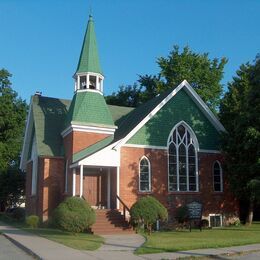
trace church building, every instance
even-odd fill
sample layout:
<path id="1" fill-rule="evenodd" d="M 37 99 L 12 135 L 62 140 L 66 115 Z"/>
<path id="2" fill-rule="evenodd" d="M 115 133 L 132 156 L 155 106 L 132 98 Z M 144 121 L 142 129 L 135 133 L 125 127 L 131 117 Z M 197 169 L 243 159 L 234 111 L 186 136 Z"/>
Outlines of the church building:
<path id="1" fill-rule="evenodd" d="M 238 213 L 238 204 L 230 192 L 224 171 L 222 169 L 223 157 L 220 151 L 220 138 L 221 132 L 225 131 L 224 127 L 186 80 L 136 108 L 108 105 L 104 97 L 105 79 L 100 65 L 93 19 L 90 15 L 78 64 L 74 77 L 74 94 L 71 100 L 67 100 L 43 96 L 38 93 L 32 96 L 28 114 L 20 167 L 27 173 L 26 188 L 26 208 L 27 214 L 36 214 L 45 222 L 59 203 L 69 196 L 78 196 L 84 198 L 96 211 L 103 210 L 116 210 L 121 211 L 130 207 L 140 198 L 147 195 L 154 196 L 168 209 L 170 218 L 174 217 L 177 208 L 195 201 L 201 204 L 203 218 L 208 219 L 211 226 L 224 224 L 231 217 Z"/>

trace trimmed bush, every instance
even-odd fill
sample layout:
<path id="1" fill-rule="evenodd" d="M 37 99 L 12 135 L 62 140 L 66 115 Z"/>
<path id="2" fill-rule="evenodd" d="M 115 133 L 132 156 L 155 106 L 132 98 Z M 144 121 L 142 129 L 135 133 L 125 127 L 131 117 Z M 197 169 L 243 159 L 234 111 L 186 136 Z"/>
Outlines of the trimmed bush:
<path id="1" fill-rule="evenodd" d="M 27 217 L 26 220 L 26 224 L 31 228 L 37 228 L 39 224 L 39 217 L 35 215 L 31 215 Z"/>
<path id="2" fill-rule="evenodd" d="M 17 221 L 24 221 L 25 219 L 25 210 L 26 209 L 22 208 L 16 207 L 18 208 L 14 208 L 8 211 L 11 213 L 8 213 L 10 217 Z"/>
<path id="3" fill-rule="evenodd" d="M 187 222 L 189 214 L 188 209 L 186 205 L 182 206 L 181 206 L 176 209 L 176 213 L 175 218 L 177 219 L 178 223 L 183 224 L 186 220 Z"/>
<path id="4" fill-rule="evenodd" d="M 53 223 L 59 228 L 68 231 L 76 233 L 82 232 L 87 229 L 93 224 L 95 223 L 95 213 L 94 211 L 86 201 L 80 198 L 76 197 L 69 197 L 56 208 L 53 215 Z"/>
<path id="5" fill-rule="evenodd" d="M 150 235 L 152 230 L 152 226 L 157 220 L 166 221 L 168 217 L 168 213 L 166 208 L 156 199 L 155 198 L 150 196 L 147 196 L 140 199 L 132 206 L 130 210 L 131 218 L 132 223 L 136 226 L 145 225 Z"/>

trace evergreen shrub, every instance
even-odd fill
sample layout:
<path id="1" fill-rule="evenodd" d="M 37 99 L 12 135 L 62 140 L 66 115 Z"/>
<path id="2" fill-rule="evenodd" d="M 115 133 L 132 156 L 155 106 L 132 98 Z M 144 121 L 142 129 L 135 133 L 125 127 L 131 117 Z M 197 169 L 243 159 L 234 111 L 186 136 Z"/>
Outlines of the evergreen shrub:
<path id="1" fill-rule="evenodd" d="M 176 213 L 175 218 L 177 219 L 178 223 L 181 223 L 182 224 L 188 220 L 188 218 L 189 214 L 188 209 L 186 205 L 182 206 L 181 206 L 176 209 Z"/>
<path id="2" fill-rule="evenodd" d="M 136 203 L 134 203 L 130 210 L 131 220 L 132 224 L 139 227 L 143 224 L 147 229 L 150 235 L 152 230 L 152 225 L 156 223 L 157 220 L 166 221 L 168 218 L 168 214 L 167 210 L 158 200 L 153 197 L 149 196 L 148 196 L 140 198 Z"/>
<path id="3" fill-rule="evenodd" d="M 26 224 L 31 228 L 37 228 L 39 224 L 39 217 L 35 215 L 31 215 L 27 217 L 26 220 Z"/>
<path id="4" fill-rule="evenodd" d="M 68 197 L 64 202 L 60 203 L 58 207 L 54 210 L 53 218 L 53 222 L 55 225 L 57 227 L 64 230 L 76 233 L 82 232 L 87 229 L 92 225 L 95 223 L 95 212 L 87 202 L 81 198 L 77 197 Z"/>
<path id="5" fill-rule="evenodd" d="M 16 207 L 18 208 L 13 208 L 10 210 L 8 211 L 11 213 L 8 213 L 10 217 L 17 221 L 22 221 L 22 223 L 25 219 L 25 208 Z"/>

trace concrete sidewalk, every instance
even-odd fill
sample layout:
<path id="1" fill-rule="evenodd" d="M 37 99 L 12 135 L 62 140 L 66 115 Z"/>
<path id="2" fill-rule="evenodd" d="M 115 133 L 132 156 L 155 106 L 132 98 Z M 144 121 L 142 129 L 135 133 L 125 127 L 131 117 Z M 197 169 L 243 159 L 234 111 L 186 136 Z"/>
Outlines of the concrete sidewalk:
<path id="1" fill-rule="evenodd" d="M 106 242 L 101 247 L 101 248 L 95 251 L 83 251 L 70 248 L 63 245 L 16 228 L 8 226 L 0 222 L 0 229 L 5 236 L 15 244 L 28 253 L 39 259 L 53 260 L 60 259 L 71 259 L 75 260 L 82 259 L 96 259 L 100 260 L 104 259 L 119 260 L 123 259 L 126 260 L 150 259 L 154 260 L 169 259 L 177 259 L 192 256 L 200 257 L 213 256 L 219 259 L 231 259 L 227 256 L 241 252 L 260 251 L 260 244 L 214 249 L 202 249 L 169 253 L 164 253 L 140 255 L 138 256 L 133 254 L 135 249 L 139 247 L 143 244 L 144 240 L 142 236 L 134 234 L 122 235 L 110 235 L 104 236 Z"/>

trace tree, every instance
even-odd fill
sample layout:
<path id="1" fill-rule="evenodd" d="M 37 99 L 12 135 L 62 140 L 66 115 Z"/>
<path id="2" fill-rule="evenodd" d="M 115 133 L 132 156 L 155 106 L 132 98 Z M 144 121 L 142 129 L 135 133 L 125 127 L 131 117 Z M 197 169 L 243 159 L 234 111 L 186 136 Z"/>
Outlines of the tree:
<path id="1" fill-rule="evenodd" d="M 9 79 L 12 75 L 5 69 L 1 69 L 0 72 L 0 210 L 5 210 L 6 207 L 15 205 L 20 202 L 20 199 L 24 192 L 25 176 L 18 170 L 23 137 L 27 107 L 26 102 L 19 98 L 17 93 L 11 88 L 11 83 Z"/>
<path id="2" fill-rule="evenodd" d="M 0 172 L 7 169 L 11 166 L 18 166 L 19 156 L 21 151 L 25 122 L 27 107 L 26 102 L 21 99 L 17 97 L 18 95 L 11 87 L 11 83 L 9 79 L 12 76 L 7 70 L 3 69 L 0 72 Z"/>
<path id="3" fill-rule="evenodd" d="M 16 168 L 8 168 L 10 169 L 1 172 L 0 175 L 0 211 L 5 211 L 6 208 L 14 207 L 19 205 L 23 203 L 24 202 L 25 188 L 25 173 L 24 173 L 20 171 Z"/>
<path id="4" fill-rule="evenodd" d="M 125 106 L 134 107 L 138 106 L 140 103 L 140 90 L 137 85 L 138 84 L 134 84 L 132 87 L 131 85 L 125 86 L 121 86 L 120 85 L 119 90 L 117 93 L 113 92 L 112 95 L 107 96 L 106 98 L 106 102 L 111 105 Z"/>
<path id="5" fill-rule="evenodd" d="M 222 80 L 224 67 L 227 62 L 227 58 L 223 58 L 219 61 L 216 57 L 212 60 L 208 57 L 208 53 L 198 54 L 190 50 L 188 46 L 184 47 L 183 52 L 180 52 L 178 46 L 174 46 L 167 58 L 161 57 L 157 60 L 157 64 L 159 65 L 160 71 L 158 75 L 149 75 L 139 76 L 138 83 L 137 94 L 134 99 L 137 99 L 136 104 L 140 104 L 145 102 L 170 88 L 177 87 L 185 78 L 215 113 L 218 109 L 222 92 L 222 86 L 220 82 Z M 127 89 L 123 88 L 122 87 L 118 93 L 113 93 L 114 98 L 115 96 L 121 99 L 121 104 L 127 104 L 128 102 L 124 98 L 123 92 L 127 98 L 128 94 L 127 91 L 135 89 L 129 85 Z M 107 98 L 108 103 L 111 102 Z"/>
<path id="6" fill-rule="evenodd" d="M 246 200 L 248 204 L 248 210 L 247 223 L 251 224 L 253 217 L 253 210 L 255 202 L 259 201 L 260 197 L 258 192 L 260 179 L 260 93 L 260 60 L 258 56 L 253 64 L 242 64 L 236 75 L 231 83 L 229 83 L 228 90 L 223 99 L 220 108 L 220 118 L 226 129 L 227 133 L 223 135 L 223 143 L 222 147 L 226 156 L 226 164 L 228 177 L 230 185 L 235 194 L 242 200 Z"/>

